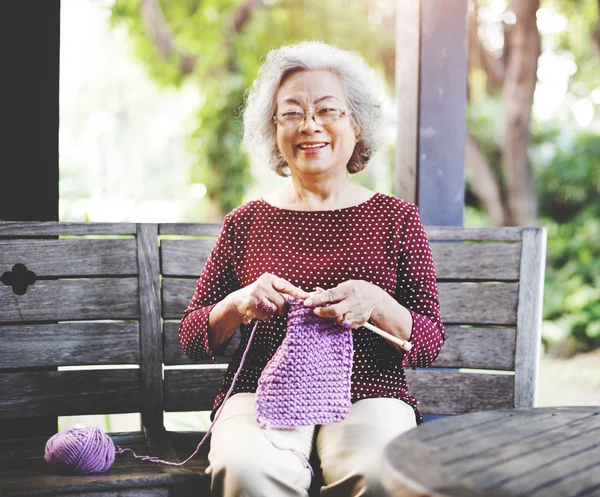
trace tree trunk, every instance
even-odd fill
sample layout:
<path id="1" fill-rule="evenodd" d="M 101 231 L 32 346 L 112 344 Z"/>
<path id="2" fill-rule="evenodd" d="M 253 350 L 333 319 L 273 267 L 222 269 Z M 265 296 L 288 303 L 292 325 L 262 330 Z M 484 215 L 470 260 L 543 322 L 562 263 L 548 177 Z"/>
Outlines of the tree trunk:
<path id="1" fill-rule="evenodd" d="M 506 191 L 510 218 L 507 225 L 534 226 L 538 224 L 537 199 L 533 174 L 528 155 L 529 130 L 534 91 L 537 79 L 537 64 L 540 51 L 540 38 L 536 22 L 536 15 L 539 5 L 539 0 L 510 0 L 510 8 L 516 15 L 517 20 L 505 42 L 509 44 L 509 54 L 506 70 L 503 95 L 504 111 L 504 132 L 502 154 L 503 167 L 506 181 Z"/>
<path id="2" fill-rule="evenodd" d="M 592 36 L 592 46 L 599 59 L 600 57 L 600 0 L 598 0 L 598 24 L 595 30 L 593 31 Z"/>
<path id="3" fill-rule="evenodd" d="M 504 226 L 506 218 L 503 205 L 499 186 L 487 159 L 474 139 L 469 135 L 467 135 L 465 164 L 466 162 L 466 172 L 471 184 L 473 193 L 488 216 L 491 222 L 495 226 Z"/>

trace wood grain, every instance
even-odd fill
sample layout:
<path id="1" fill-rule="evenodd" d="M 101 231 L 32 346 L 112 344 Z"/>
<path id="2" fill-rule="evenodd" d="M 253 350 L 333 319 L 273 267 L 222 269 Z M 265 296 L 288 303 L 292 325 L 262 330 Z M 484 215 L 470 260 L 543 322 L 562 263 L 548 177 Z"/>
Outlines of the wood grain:
<path id="1" fill-rule="evenodd" d="M 518 293 L 518 283 L 447 283 L 443 282 L 438 285 L 440 297 L 441 313 L 444 322 L 455 324 L 483 324 L 512 325 L 516 324 L 516 317 Z M 195 280 L 175 278 L 164 278 L 162 290 L 163 304 L 163 317 L 170 319 L 179 319 L 189 303 L 195 289 Z"/>
<path id="2" fill-rule="evenodd" d="M 141 405 L 140 401 L 139 370 L 131 369 L 121 370 L 96 370 L 6 373 L 0 375 L 0 418 L 50 416 L 139 412 Z"/>
<path id="3" fill-rule="evenodd" d="M 516 365 L 515 384 L 515 407 L 529 407 L 537 405 L 537 397 L 543 304 L 544 275 L 546 256 L 546 247 L 547 233 L 545 228 L 526 228 L 523 233 L 523 238 L 520 274 L 519 303 L 517 322 L 518 329 L 515 360 Z"/>
<path id="4" fill-rule="evenodd" d="M 445 326 L 447 340 L 433 366 L 437 368 L 465 368 L 499 370 L 514 371 L 514 357 L 516 334 L 515 328 L 505 328 L 499 327 L 491 328 Z"/>
<path id="5" fill-rule="evenodd" d="M 438 280 L 459 280 L 474 281 L 478 280 L 493 281 L 518 281 L 519 277 L 521 250 L 520 244 L 508 243 L 465 244 L 459 243 L 432 243 L 431 246 L 436 273 Z"/>
<path id="6" fill-rule="evenodd" d="M 519 276 L 521 249 L 520 244 L 508 243 L 482 244 L 432 243 L 432 249 L 435 267 L 438 280 L 464 280 L 471 281 L 482 280 L 517 281 Z M 161 244 L 162 275 L 166 276 L 197 278 L 202 270 L 214 244 L 214 240 L 164 240 Z"/>
<path id="7" fill-rule="evenodd" d="M 141 346 L 140 350 L 141 360 L 140 375 L 141 373 L 142 424 L 154 433 L 161 433 L 163 425 L 162 353 L 161 304 L 159 289 L 160 278 L 158 241 L 158 226 L 154 224 L 139 224 L 137 231 L 137 247 L 139 271 L 139 287 Z"/>
<path id="8" fill-rule="evenodd" d="M 0 274 L 11 270 L 13 265 L 19 263 L 26 265 L 27 269 L 34 272 L 38 277 L 110 276 L 117 275 L 137 275 L 136 249 L 135 240 L 122 239 L 110 240 L 83 239 L 77 240 L 68 239 L 64 240 L 27 240 L 9 241 L 0 239 Z"/>
<path id="9" fill-rule="evenodd" d="M 518 284 L 514 283 L 442 283 L 438 284 L 442 320 L 447 324 L 465 324 L 516 325 L 516 318 L 518 295 Z"/>
<path id="10" fill-rule="evenodd" d="M 131 223 L 107 223 L 91 222 L 87 223 L 69 222 L 56 222 L 52 221 L 44 222 L 38 222 L 2 221 L 0 224 L 0 237 L 12 237 L 16 238 L 23 237 L 38 237 L 68 235 L 135 235 L 136 231 L 136 225 Z"/>
<path id="11" fill-rule="evenodd" d="M 476 496 L 481 497 L 498 496 L 573 497 L 583 495 L 595 495 L 600 486 L 600 411 L 598 407 L 558 407 L 554 408 L 520 408 L 467 414 L 443 419 L 406 432 L 395 439 L 385 448 L 383 482 L 388 490 L 402 489 L 397 495 Z M 401 493 L 407 489 L 420 489 L 420 494 Z M 419 471 L 418 467 L 426 467 L 427 471 Z M 412 454 L 410 458 L 401 456 L 408 453 Z M 463 491 L 455 493 L 460 486 Z"/>
<path id="12" fill-rule="evenodd" d="M 21 296 L 14 294 L 11 288 L 0 284 L 0 322 L 60 321 L 114 319 L 137 319 L 139 314 L 137 278 L 98 278 L 96 279 L 71 279 L 38 281 L 28 288 L 26 294 Z"/>
<path id="13" fill-rule="evenodd" d="M 165 369 L 164 374 L 165 411 L 169 412 L 192 411 L 205 411 L 212 410 L 214 400 L 222 383 L 225 372 L 225 368 L 208 368 L 195 370 Z"/>
<path id="14" fill-rule="evenodd" d="M 139 327 L 137 322 L 83 322 L 71 323 L 0 326 L 0 369 L 63 366 L 121 364 L 139 364 L 140 357 L 139 344 Z"/>
<path id="15" fill-rule="evenodd" d="M 215 241 L 211 239 L 205 239 L 203 240 L 163 240 L 161 243 L 161 256 L 162 268 L 161 273 L 165 276 L 172 276 L 191 277 L 198 278 L 207 260 Z"/>
<path id="16" fill-rule="evenodd" d="M 505 241 L 520 242 L 522 239 L 522 234 L 523 228 L 515 227 L 491 228 L 467 228 L 440 226 L 425 226 L 426 235 L 430 241 Z"/>
<path id="17" fill-rule="evenodd" d="M 513 406 L 514 379 L 512 375 L 502 374 L 484 374 L 436 371 L 425 370 L 406 371 L 410 393 L 419 399 L 419 408 L 423 414 L 460 414 L 470 412 L 509 408 Z"/>
<path id="18" fill-rule="evenodd" d="M 160 235 L 200 236 L 205 236 L 214 237 L 218 236 L 222 226 L 222 223 L 163 223 L 158 225 Z"/>
<path id="19" fill-rule="evenodd" d="M 409 385 L 409 392 L 420 400 L 419 407 L 424 414 L 457 414 L 472 411 L 498 409 L 512 407 L 513 389 L 513 377 L 509 375 L 499 375 L 418 370 L 406 372 Z M 221 385 L 225 369 L 205 369 L 196 370 L 165 370 L 165 411 L 186 411 L 211 410 L 213 401 Z"/>
<path id="20" fill-rule="evenodd" d="M 165 321 L 163 324 L 163 339 L 164 361 L 165 365 L 203 364 L 212 364 L 211 360 L 199 361 L 191 361 L 185 354 L 181 346 L 179 339 L 179 321 Z M 240 342 L 240 333 L 237 331 L 226 345 L 225 348 L 215 352 L 215 359 L 217 363 L 228 363 L 231 359 L 233 353 L 237 348 Z"/>
<path id="21" fill-rule="evenodd" d="M 417 203 L 417 176 L 418 152 L 420 73 L 420 41 L 421 37 L 420 8 L 421 2 L 396 2 L 396 17 L 397 27 L 396 32 L 395 89 L 398 96 L 397 109 L 396 153 L 395 162 L 395 192 L 397 196 L 411 203 Z"/>
<path id="22" fill-rule="evenodd" d="M 450 368 L 465 368 L 499 370 L 514 371 L 514 356 L 516 333 L 515 328 L 489 328 L 446 326 L 447 341 L 435 362 L 433 367 Z M 212 364 L 210 360 L 202 361 L 191 361 L 183 351 L 178 337 L 179 322 L 167 321 L 163 326 L 164 359 L 166 365 L 201 364 Z M 239 344 L 240 338 L 239 333 L 236 333 L 224 351 L 215 357 L 217 363 L 227 363 Z"/>

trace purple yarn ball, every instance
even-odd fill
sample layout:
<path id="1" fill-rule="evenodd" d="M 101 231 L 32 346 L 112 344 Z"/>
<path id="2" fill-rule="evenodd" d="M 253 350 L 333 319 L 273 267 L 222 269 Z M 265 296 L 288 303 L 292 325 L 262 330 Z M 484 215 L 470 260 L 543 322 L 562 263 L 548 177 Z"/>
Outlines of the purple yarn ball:
<path id="1" fill-rule="evenodd" d="M 75 428 L 57 433 L 48 440 L 45 447 L 45 460 L 52 466 L 63 472 L 78 474 L 103 473 L 109 470 L 115 460 L 115 447 L 111 438 L 103 431 L 96 427 L 87 427 L 83 428 Z"/>

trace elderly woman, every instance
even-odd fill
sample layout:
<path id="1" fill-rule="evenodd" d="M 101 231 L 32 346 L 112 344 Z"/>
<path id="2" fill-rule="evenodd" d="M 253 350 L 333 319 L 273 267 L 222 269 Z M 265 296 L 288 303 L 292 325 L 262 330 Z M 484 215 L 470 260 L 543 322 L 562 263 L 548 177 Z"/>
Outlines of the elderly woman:
<path id="1" fill-rule="evenodd" d="M 247 96 L 244 119 L 246 149 L 258 159 L 267 161 L 278 175 L 292 177 L 289 185 L 262 198 L 244 204 L 228 214 L 180 325 L 180 342 L 192 360 L 212 358 L 214 349 L 225 343 L 240 326 L 241 343 L 230 364 L 213 408 L 219 409 L 238 369 L 252 329 L 258 321 L 256 334 L 237 377 L 231 396 L 223 406 L 213 432 L 209 457 L 213 494 L 225 496 L 306 496 L 311 483 L 311 473 L 294 451 L 308 458 L 312 449 L 316 450 L 323 474 L 322 496 L 382 495 L 378 471 L 382 449 L 393 437 L 423 421 L 409 392 L 403 366 L 427 367 L 434 361 L 445 341 L 431 250 L 415 205 L 389 195 L 373 192 L 352 181 L 350 175 L 363 170 L 380 142 L 381 103 L 373 92 L 375 75 L 359 55 L 319 42 L 306 42 L 271 50 Z M 301 299 L 320 317 L 352 327 L 354 353 L 351 380 L 351 409 L 345 419 L 338 423 L 276 430 L 277 444 L 272 444 L 256 421 L 255 394 L 262 371 L 286 335 L 287 297 Z M 367 322 L 413 344 L 409 353 L 362 326 Z M 276 446 L 295 449 L 281 452 Z"/>

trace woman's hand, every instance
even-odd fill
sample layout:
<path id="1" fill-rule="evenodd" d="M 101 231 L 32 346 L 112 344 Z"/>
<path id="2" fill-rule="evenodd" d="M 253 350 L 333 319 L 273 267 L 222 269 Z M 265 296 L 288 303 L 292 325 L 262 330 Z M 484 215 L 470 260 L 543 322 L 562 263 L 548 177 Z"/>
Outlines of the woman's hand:
<path id="1" fill-rule="evenodd" d="M 308 298 L 309 294 L 301 289 L 296 287 L 287 281 L 272 274 L 268 273 L 264 273 L 253 283 L 235 292 L 234 300 L 234 304 L 242 322 L 247 325 L 252 319 L 267 320 L 275 314 L 282 316 L 286 315 L 288 305 L 287 296 L 302 299 Z"/>
<path id="2" fill-rule="evenodd" d="M 327 305 L 323 307 L 318 307 L 314 309 L 315 314 L 321 317 L 329 319 L 348 328 L 358 328 L 370 320 L 377 312 L 378 303 L 382 300 L 381 292 L 385 293 L 380 287 L 363 280 L 349 280 L 329 290 L 316 289 L 318 293 L 314 294 L 304 302 L 305 306 L 313 307 Z"/>

